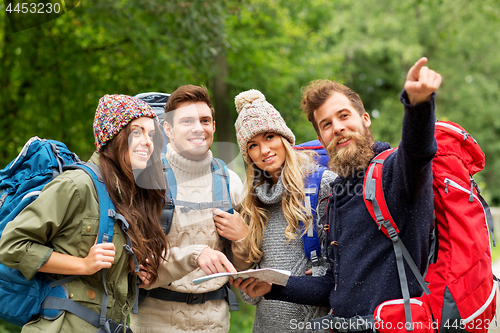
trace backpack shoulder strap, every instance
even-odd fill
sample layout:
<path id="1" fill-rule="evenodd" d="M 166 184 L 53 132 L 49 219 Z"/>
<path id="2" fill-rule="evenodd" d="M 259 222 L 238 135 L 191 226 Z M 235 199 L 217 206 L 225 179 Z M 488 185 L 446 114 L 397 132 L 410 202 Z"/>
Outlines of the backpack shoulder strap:
<path id="1" fill-rule="evenodd" d="M 217 158 L 213 158 L 211 164 L 212 171 L 213 175 L 213 194 L 214 206 L 218 206 L 223 208 L 223 210 L 228 212 L 232 214 L 233 210 L 230 194 L 230 177 L 229 172 L 226 165 L 222 160 Z"/>
<path id="2" fill-rule="evenodd" d="M 176 199 L 176 181 L 174 173 L 166 160 L 163 160 L 164 175 L 166 188 L 166 202 L 169 203 L 172 209 L 177 205 L 181 206 L 181 212 L 185 213 L 194 210 L 199 210 L 213 208 L 220 208 L 233 214 L 233 208 L 231 202 L 229 187 L 230 185 L 230 179 L 229 172 L 226 165 L 222 160 L 214 158 L 211 162 L 211 169 L 213 176 L 213 201 L 209 202 L 193 202 Z"/>
<path id="3" fill-rule="evenodd" d="M 177 189 L 177 185 L 175 176 L 173 171 L 171 168 L 167 159 L 162 159 L 164 176 L 166 188 L 167 193 L 165 194 L 169 196 L 169 199 L 176 199 Z"/>
<path id="4" fill-rule="evenodd" d="M 363 195 L 366 206 L 370 214 L 379 226 L 379 230 L 382 230 L 387 237 L 391 238 L 388 228 L 384 223 L 389 223 L 392 228 L 388 227 L 390 231 L 394 230 L 395 234 L 399 233 L 399 229 L 392 218 L 388 209 L 383 191 L 382 180 L 382 176 L 383 164 L 388 156 L 398 148 L 393 148 L 384 151 L 375 157 L 370 163 L 367 169 L 363 187 Z"/>
<path id="5" fill-rule="evenodd" d="M 221 159 L 213 158 L 211 162 L 211 169 L 213 176 L 213 202 L 192 202 L 176 199 L 177 187 L 176 179 L 174 173 L 166 159 L 163 159 L 163 170 L 166 190 L 165 197 L 166 204 L 162 211 L 161 223 L 165 234 L 168 234 L 171 226 L 174 210 L 176 205 L 180 206 L 180 212 L 185 213 L 194 210 L 199 210 L 213 208 L 219 208 L 232 214 L 233 212 L 233 208 L 230 195 L 230 176 L 226 165 Z"/>
<path id="6" fill-rule="evenodd" d="M 165 205 L 162 210 L 161 215 L 161 226 L 165 234 L 168 235 L 171 227 L 175 206 L 173 201 L 176 199 L 177 187 L 176 179 L 174 173 L 169 164 L 166 158 L 162 158 L 163 168 L 163 173 L 165 185 Z"/>
<path id="7" fill-rule="evenodd" d="M 231 214 L 235 213 L 234 212 L 230 197 L 230 190 L 229 186 L 230 180 L 229 172 L 226 165 L 222 160 L 216 158 L 212 158 L 211 166 L 213 177 L 213 207 L 221 209 Z M 220 237 L 224 244 L 224 252 L 231 263 L 233 263 L 231 248 L 231 242 L 223 236 Z"/>
<path id="8" fill-rule="evenodd" d="M 231 214 L 235 213 L 231 202 L 230 189 L 230 175 L 226 164 L 221 159 L 213 158 L 211 164 L 213 176 L 213 198 L 215 207 L 222 207 L 223 210 Z M 231 289 L 229 284 L 227 282 L 225 286 L 228 294 L 226 298 L 231 311 L 239 311 L 239 306 L 238 301 L 235 294 Z M 230 262 L 233 263 L 231 248 L 231 242 L 223 237 L 220 238 L 224 241 L 225 253 Z"/>
<path id="9" fill-rule="evenodd" d="M 115 208 L 110 198 L 102 177 L 102 175 L 99 169 L 95 164 L 89 163 L 78 163 L 64 166 L 63 170 L 83 170 L 90 176 L 92 180 L 97 193 L 100 212 L 100 223 L 97 243 L 101 243 L 112 242 L 114 223 L 113 212 L 115 212 Z"/>
<path id="10" fill-rule="evenodd" d="M 306 195 L 305 202 L 306 209 L 312 213 L 313 220 L 308 229 L 302 236 L 304 250 L 305 256 L 313 262 L 313 271 L 315 266 L 319 265 L 319 261 L 318 259 L 321 253 L 321 243 L 320 243 L 317 231 L 317 214 L 318 198 L 321 181 L 323 174 L 326 169 L 326 167 L 318 165 L 315 171 L 307 175 L 304 181 L 305 195 Z M 300 223 L 302 232 L 304 231 L 305 226 L 302 220 Z"/>
<path id="11" fill-rule="evenodd" d="M 412 325 L 412 319 L 410 305 L 410 297 L 407 279 L 403 260 L 407 260 L 406 261 L 413 274 L 426 294 L 430 294 L 430 291 L 419 270 L 398 234 L 399 230 L 390 213 L 384 196 L 382 179 L 383 173 L 383 165 L 389 155 L 396 151 L 398 148 L 392 148 L 381 153 L 372 160 L 368 167 L 363 186 L 363 195 L 366 206 L 370 214 L 384 234 L 392 240 L 394 250 L 402 294 L 404 302 L 405 316 L 407 324 Z"/>

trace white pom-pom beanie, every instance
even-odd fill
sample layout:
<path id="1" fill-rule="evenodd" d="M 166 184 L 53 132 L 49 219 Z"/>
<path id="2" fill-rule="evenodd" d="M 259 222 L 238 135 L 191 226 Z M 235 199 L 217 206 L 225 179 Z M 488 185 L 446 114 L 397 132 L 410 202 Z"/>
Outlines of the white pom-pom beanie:
<path id="1" fill-rule="evenodd" d="M 236 96 L 235 101 L 236 109 L 239 114 L 235 124 L 236 134 L 239 147 L 243 157 L 248 164 L 250 162 L 247 152 L 247 144 L 249 140 L 260 133 L 271 132 L 279 134 L 287 139 L 293 146 L 295 142 L 295 137 L 293 133 L 287 126 L 280 114 L 271 104 L 267 102 L 264 95 L 258 90 L 252 89 L 241 93 Z"/>

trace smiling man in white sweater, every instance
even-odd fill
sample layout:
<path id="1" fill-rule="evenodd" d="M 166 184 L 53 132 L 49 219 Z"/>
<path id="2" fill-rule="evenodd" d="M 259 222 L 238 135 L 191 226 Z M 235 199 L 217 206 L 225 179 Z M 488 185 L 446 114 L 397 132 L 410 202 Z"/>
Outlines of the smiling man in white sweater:
<path id="1" fill-rule="evenodd" d="M 139 305 L 139 315 L 131 315 L 131 327 L 134 333 L 181 332 L 229 332 L 229 314 L 227 278 L 219 278 L 197 285 L 192 284 L 192 280 L 205 275 L 205 271 L 214 273 L 225 271 L 224 258 L 219 261 L 213 259 L 198 263 L 200 267 L 176 281 L 171 281 L 172 274 L 160 269 L 158 281 L 148 288 L 157 288 Z M 171 94 L 165 106 L 164 130 L 169 140 L 167 147 L 166 159 L 176 178 L 176 200 L 196 203 L 213 201 L 212 153 L 210 149 L 215 131 L 214 110 L 205 87 L 188 85 L 180 87 Z M 224 252 L 226 243 L 219 235 L 217 229 L 224 230 L 224 226 L 229 223 L 238 226 L 224 235 L 230 242 L 229 248 L 235 269 L 242 270 L 249 268 L 250 264 L 245 262 L 248 255 L 246 242 L 247 226 L 236 211 L 232 214 L 217 209 L 215 216 L 213 208 L 191 210 L 187 212 L 183 207 L 176 205 L 167 239 L 172 247 L 178 247 L 186 252 L 182 254 L 191 257 L 194 265 L 201 252 L 208 248 Z M 233 171 L 229 170 L 229 179 L 230 196 L 233 208 L 240 203 L 243 185 L 240 179 Z M 172 269 L 171 259 L 163 265 L 164 270 Z"/>

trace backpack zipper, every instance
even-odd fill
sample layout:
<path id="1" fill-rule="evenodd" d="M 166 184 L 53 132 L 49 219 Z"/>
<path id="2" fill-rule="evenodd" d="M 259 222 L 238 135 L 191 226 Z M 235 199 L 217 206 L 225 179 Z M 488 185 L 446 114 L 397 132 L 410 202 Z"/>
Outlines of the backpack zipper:
<path id="1" fill-rule="evenodd" d="M 463 136 L 463 140 L 466 141 L 468 137 L 471 137 L 474 143 L 477 144 L 477 141 L 468 133 L 464 130 L 461 129 L 455 126 L 451 125 L 447 123 L 441 122 L 436 122 L 436 125 L 442 126 L 452 130 L 459 134 L 460 134 Z"/>
<path id="2" fill-rule="evenodd" d="M 445 193 L 449 193 L 448 186 L 450 186 L 459 190 L 465 193 L 469 194 L 469 202 L 473 203 L 474 199 L 476 199 L 479 203 L 482 209 L 485 216 L 485 220 L 484 221 L 488 231 L 488 233 L 490 233 L 490 229 L 488 225 L 488 221 L 486 219 L 486 213 L 485 208 L 481 202 L 481 200 L 471 191 L 465 188 L 454 181 L 448 178 L 444 178 L 444 182 L 446 186 L 445 189 Z M 473 185 L 474 187 L 475 182 L 474 180 L 474 184 L 471 183 L 471 189 Z"/>
<path id="3" fill-rule="evenodd" d="M 469 194 L 469 202 L 473 202 L 473 200 L 474 198 L 478 200 L 479 202 L 479 199 L 474 195 L 472 191 L 465 188 L 454 181 L 448 178 L 446 178 L 444 179 L 445 189 L 445 193 L 449 193 L 448 185 L 449 186 L 450 186 L 460 190 L 468 194 Z M 471 189 L 473 186 L 472 181 L 471 183 Z"/>
<path id="4" fill-rule="evenodd" d="M 479 195 L 479 189 L 476 182 L 475 181 L 471 176 L 470 178 L 470 190 L 468 190 L 463 187 L 452 180 L 445 178 L 444 182 L 445 184 L 445 193 L 449 193 L 448 185 L 450 185 L 468 194 L 469 194 L 469 202 L 473 202 L 475 197 L 478 201 L 479 199 L 473 194 L 473 190 L 474 186 L 477 190 Z"/>
<path id="5" fill-rule="evenodd" d="M 377 310 L 376 321 L 381 321 L 381 319 L 380 315 L 383 307 L 387 305 L 394 305 L 403 304 L 405 300 L 401 299 L 395 299 L 397 300 L 392 300 L 384 302 L 380 304 Z M 418 306 L 422 306 L 423 304 L 423 302 L 417 299 L 410 298 L 410 304 L 417 304 Z"/>
<path id="6" fill-rule="evenodd" d="M 12 163 L 9 169 L 12 169 L 16 164 L 18 160 L 22 157 L 24 158 L 26 155 L 31 144 L 32 143 L 35 141 L 45 141 L 45 139 L 41 139 L 37 136 L 31 138 L 26 142 L 21 151 Z"/>

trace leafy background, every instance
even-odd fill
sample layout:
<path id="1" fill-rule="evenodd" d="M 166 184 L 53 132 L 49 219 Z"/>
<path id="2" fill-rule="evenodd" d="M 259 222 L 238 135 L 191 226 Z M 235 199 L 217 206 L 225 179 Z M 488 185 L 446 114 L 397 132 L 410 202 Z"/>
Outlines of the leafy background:
<path id="1" fill-rule="evenodd" d="M 500 126 L 499 107 L 500 58 L 498 54 L 500 31 L 500 3 L 496 0 L 237 0 L 217 1 L 190 0 L 89 0 L 80 2 L 65 15 L 37 27 L 13 33 L 4 6 L 0 4 L 0 160 L 2 167 L 15 157 L 27 140 L 34 135 L 63 141 L 85 160 L 93 151 L 92 121 L 99 97 L 111 93 L 135 94 L 148 91 L 172 92 L 179 86 L 189 83 L 208 86 L 216 109 L 216 141 L 235 143 L 234 124 L 237 115 L 234 106 L 234 95 L 251 88 L 260 90 L 281 113 L 300 142 L 315 139 L 315 132 L 299 109 L 301 88 L 313 79 L 328 78 L 344 83 L 359 93 L 372 118 L 374 138 L 397 145 L 401 135 L 402 108 L 398 99 L 407 70 L 421 56 L 429 57 L 429 67 L 443 75 L 443 83 L 437 94 L 437 118 L 459 122 L 477 139 L 486 154 L 486 168 L 476 177 L 487 200 L 494 206 L 500 206 Z M 247 305 L 242 312 L 232 315 L 232 332 L 243 332 L 250 329 L 253 321 L 253 308 Z M 231 159 L 237 155 L 237 148 L 220 150 L 220 157 Z M 0 332 L 16 332 L 0 321 Z"/>

